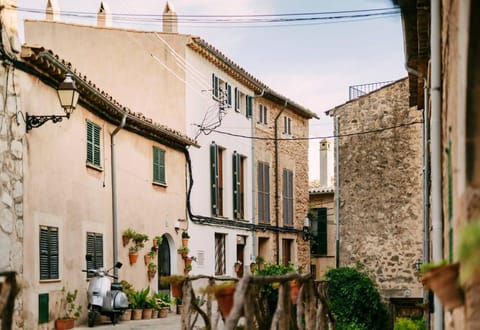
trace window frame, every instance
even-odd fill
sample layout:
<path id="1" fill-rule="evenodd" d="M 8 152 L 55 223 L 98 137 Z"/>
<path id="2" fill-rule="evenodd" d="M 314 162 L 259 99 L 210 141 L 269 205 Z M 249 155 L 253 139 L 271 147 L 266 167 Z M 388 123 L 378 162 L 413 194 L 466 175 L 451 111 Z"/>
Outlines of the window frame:
<path id="1" fill-rule="evenodd" d="M 257 164 L 257 195 L 258 221 L 259 223 L 270 224 L 270 167 L 269 163 L 260 161 Z"/>
<path id="2" fill-rule="evenodd" d="M 321 256 L 328 255 L 328 208 L 324 207 L 320 207 L 311 209 L 309 213 L 311 238 L 310 242 L 312 255 L 319 255 Z"/>
<path id="3" fill-rule="evenodd" d="M 261 103 L 259 103 L 259 112 L 258 123 L 263 125 L 267 125 L 268 123 L 268 118 L 267 120 L 268 112 L 268 107 L 265 105 Z"/>
<path id="4" fill-rule="evenodd" d="M 293 175 L 293 171 L 287 169 L 283 169 L 282 174 L 282 196 L 283 218 L 283 222 L 284 226 L 292 227 L 294 226 L 293 201 L 294 203 L 293 192 L 294 183 L 293 181 L 294 177 Z"/>
<path id="5" fill-rule="evenodd" d="M 165 156 L 166 150 L 156 146 L 152 146 L 152 182 L 155 184 L 165 186 L 167 185 L 166 177 L 166 173 Z"/>
<path id="6" fill-rule="evenodd" d="M 39 230 L 39 275 L 40 281 L 58 280 L 60 279 L 59 258 L 60 258 L 59 251 L 59 228 L 54 226 L 40 225 Z"/>
<path id="7" fill-rule="evenodd" d="M 226 234 L 220 233 L 215 233 L 214 235 L 215 249 L 215 275 L 225 275 L 226 271 Z"/>
<path id="8" fill-rule="evenodd" d="M 211 183 L 210 181 L 211 189 L 211 212 L 213 216 L 223 216 L 223 155 L 224 149 L 212 142 L 210 146 L 210 171 Z"/>
<path id="9" fill-rule="evenodd" d="M 90 120 L 86 120 L 86 161 L 87 165 L 95 168 L 102 169 L 101 154 L 101 132 L 102 128 L 97 124 Z"/>
<path id="10" fill-rule="evenodd" d="M 253 97 L 248 95 L 245 95 L 245 114 L 247 118 L 252 118 L 253 116 Z"/>
<path id="11" fill-rule="evenodd" d="M 292 135 L 292 131 L 291 129 L 292 123 L 292 119 L 288 116 L 284 116 L 284 127 L 283 134 L 288 135 Z"/>
<path id="12" fill-rule="evenodd" d="M 245 177 L 245 158 L 235 151 L 232 155 L 232 180 L 233 218 L 236 219 L 244 219 L 244 193 L 245 187 L 244 183 Z"/>

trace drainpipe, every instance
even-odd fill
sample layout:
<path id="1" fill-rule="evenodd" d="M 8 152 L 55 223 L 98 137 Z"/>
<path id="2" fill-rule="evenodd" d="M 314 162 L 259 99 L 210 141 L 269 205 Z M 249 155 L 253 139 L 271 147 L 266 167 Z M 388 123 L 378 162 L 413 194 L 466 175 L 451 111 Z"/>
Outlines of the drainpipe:
<path id="1" fill-rule="evenodd" d="M 429 128 L 428 105 L 428 82 L 424 75 L 418 71 L 405 65 L 407 72 L 412 74 L 422 79 L 424 88 L 424 99 L 423 120 L 422 144 L 423 160 L 423 195 L 422 193 L 423 203 L 422 213 L 423 229 L 422 252 L 423 253 L 422 260 L 423 264 L 430 262 L 430 232 L 429 215 L 430 203 L 429 180 L 430 173 L 429 170 Z M 426 329 L 430 329 L 430 313 L 427 311 L 425 314 Z M 429 293 L 427 290 L 423 290 L 423 303 L 428 304 Z"/>
<path id="2" fill-rule="evenodd" d="M 442 182 L 441 146 L 442 142 L 441 129 L 441 28 L 440 24 L 441 14 L 441 0 L 431 0 L 431 32 L 430 36 L 431 62 L 431 174 L 432 216 L 432 250 L 433 262 L 437 262 L 443 259 L 443 230 L 441 186 Z M 443 308 L 437 296 L 435 294 L 434 309 L 434 329 L 439 330 L 443 329 Z"/>
<path id="3" fill-rule="evenodd" d="M 339 192 L 339 180 L 340 176 L 339 171 L 339 121 L 338 116 L 335 116 L 335 151 L 336 149 L 335 156 L 336 169 L 335 182 L 335 203 L 336 211 L 335 209 L 336 233 L 336 249 L 335 258 L 336 268 L 339 268 L 340 262 L 339 250 L 340 248 L 340 237 L 339 214 L 339 208 L 340 202 L 339 204 L 340 199 Z"/>
<path id="4" fill-rule="evenodd" d="M 116 173 L 115 150 L 115 136 L 125 125 L 127 117 L 125 113 L 120 124 L 111 134 L 111 172 L 112 194 L 112 205 L 113 227 L 113 261 L 115 266 L 118 260 L 118 252 L 117 245 L 118 247 L 117 236 L 117 200 L 116 177 Z M 114 282 L 118 282 L 118 269 L 114 266 Z"/>
<path id="5" fill-rule="evenodd" d="M 275 118 L 274 125 L 274 143 L 275 143 L 274 147 L 275 155 L 275 213 L 276 227 L 279 228 L 279 183 L 278 185 L 279 177 L 279 171 L 278 166 L 279 162 L 278 149 L 278 120 L 287 107 L 288 103 L 286 99 L 284 105 Z M 277 264 L 281 263 L 280 262 L 279 254 L 280 246 L 279 240 L 280 238 L 280 234 L 278 230 L 276 232 L 276 253 L 277 251 L 276 260 Z"/>

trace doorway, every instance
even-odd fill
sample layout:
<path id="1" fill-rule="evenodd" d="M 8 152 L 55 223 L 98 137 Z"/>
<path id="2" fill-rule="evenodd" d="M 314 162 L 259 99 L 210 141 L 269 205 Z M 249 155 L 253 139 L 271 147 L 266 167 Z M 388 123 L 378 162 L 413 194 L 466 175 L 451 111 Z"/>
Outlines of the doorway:
<path id="1" fill-rule="evenodd" d="M 171 276 L 171 259 L 170 248 L 167 235 L 162 235 L 162 242 L 159 247 L 158 254 L 158 291 L 169 292 L 170 288 L 169 284 L 161 284 L 161 278 L 165 276 Z"/>

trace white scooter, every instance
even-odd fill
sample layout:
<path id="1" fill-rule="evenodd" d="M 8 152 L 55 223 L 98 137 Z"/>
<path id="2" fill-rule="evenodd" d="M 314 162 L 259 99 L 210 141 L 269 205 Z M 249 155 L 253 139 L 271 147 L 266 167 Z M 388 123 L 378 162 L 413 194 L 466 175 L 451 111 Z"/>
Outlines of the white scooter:
<path id="1" fill-rule="evenodd" d="M 119 318 L 128 307 L 128 300 L 126 294 L 122 291 L 122 287 L 121 283 L 112 282 L 108 277 L 115 279 L 119 278 L 108 272 L 115 268 L 121 268 L 122 264 L 121 262 L 117 262 L 113 267 L 107 270 L 103 269 L 104 268 L 82 270 L 82 272 L 86 272 L 95 276 L 90 278 L 87 291 L 88 307 L 88 327 L 94 327 L 96 319 L 99 314 L 104 315 L 109 317 L 113 324 L 117 323 Z M 93 256 L 87 255 L 86 257 L 87 261 L 91 261 Z"/>

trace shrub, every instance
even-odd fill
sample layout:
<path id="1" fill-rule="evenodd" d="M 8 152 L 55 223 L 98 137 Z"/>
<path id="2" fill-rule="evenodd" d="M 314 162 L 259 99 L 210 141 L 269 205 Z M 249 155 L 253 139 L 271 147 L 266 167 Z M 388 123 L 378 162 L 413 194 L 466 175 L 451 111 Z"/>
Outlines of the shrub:
<path id="1" fill-rule="evenodd" d="M 395 322 L 394 329 L 395 330 L 425 330 L 425 323 L 423 319 L 415 320 L 408 318 L 397 318 Z"/>
<path id="2" fill-rule="evenodd" d="M 337 329 L 363 329 L 362 326 L 366 329 L 373 330 L 382 330 L 386 328 L 387 320 L 387 312 L 385 307 L 381 301 L 380 295 L 372 280 L 365 274 L 354 268 L 342 267 L 343 268 L 331 269 L 327 272 L 326 277 L 329 282 L 328 290 L 330 307 L 337 320 Z M 338 327 L 338 325 L 342 326 L 345 328 Z"/>

